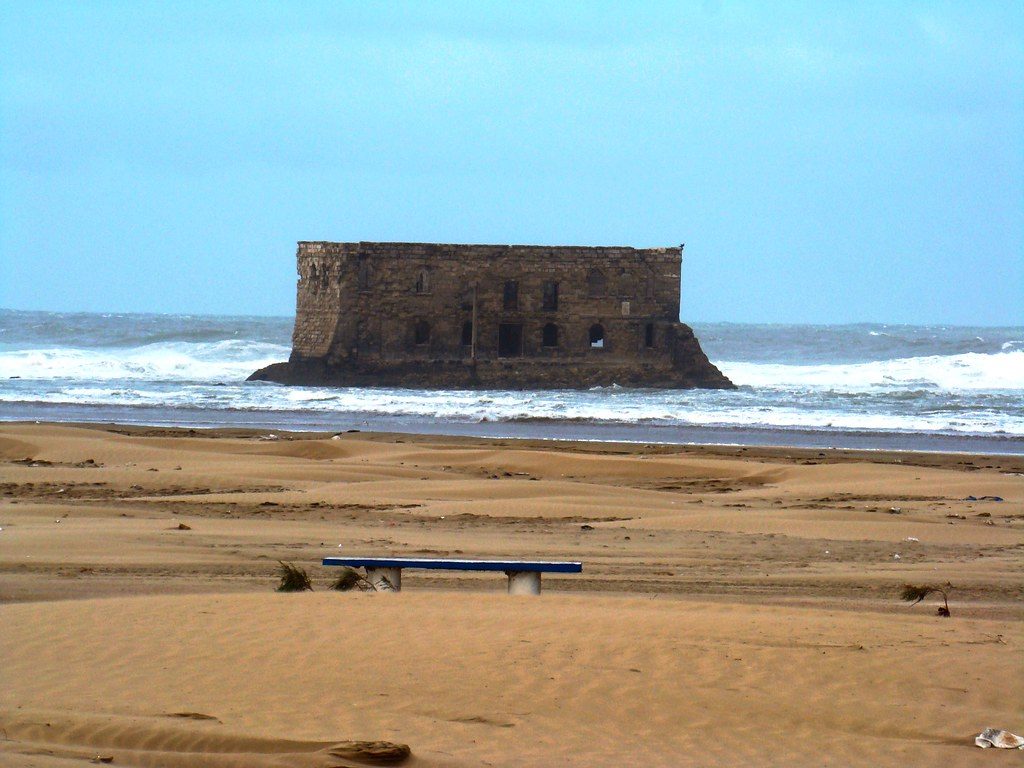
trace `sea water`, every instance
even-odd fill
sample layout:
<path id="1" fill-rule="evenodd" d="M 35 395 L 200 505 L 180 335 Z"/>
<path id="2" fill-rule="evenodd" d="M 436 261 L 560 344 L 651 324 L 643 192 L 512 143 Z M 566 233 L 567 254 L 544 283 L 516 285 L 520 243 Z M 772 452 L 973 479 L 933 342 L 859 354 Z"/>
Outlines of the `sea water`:
<path id="1" fill-rule="evenodd" d="M 694 329 L 710 359 L 739 386 L 733 391 L 636 389 L 612 386 L 581 391 L 288 387 L 244 380 L 255 369 L 289 357 L 292 318 L 34 312 L 0 310 L 0 420 L 93 421 L 186 426 L 250 426 L 264 429 L 379 430 L 551 438 L 980 451 L 1024 454 L 1024 327 L 977 327 L 864 324 L 830 326 L 694 323 Z"/>

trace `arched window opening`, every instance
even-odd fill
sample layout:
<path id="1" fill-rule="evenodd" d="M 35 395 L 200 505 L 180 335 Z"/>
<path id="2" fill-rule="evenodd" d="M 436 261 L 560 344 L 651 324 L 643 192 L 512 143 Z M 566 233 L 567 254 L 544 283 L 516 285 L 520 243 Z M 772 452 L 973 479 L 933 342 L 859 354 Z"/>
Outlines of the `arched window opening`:
<path id="1" fill-rule="evenodd" d="M 548 348 L 558 347 L 558 326 L 553 323 L 547 323 L 542 330 L 542 346 Z"/>
<path id="2" fill-rule="evenodd" d="M 309 281 L 314 290 L 318 290 L 320 286 L 319 273 L 316 264 L 312 264 L 309 269 L 308 278 Z"/>
<path id="3" fill-rule="evenodd" d="M 425 320 L 418 320 L 414 327 L 414 341 L 416 345 L 425 345 L 429 343 L 430 339 L 430 324 Z"/>
<path id="4" fill-rule="evenodd" d="M 653 348 L 655 340 L 655 327 L 653 323 L 647 323 L 645 327 L 645 348 Z"/>
<path id="5" fill-rule="evenodd" d="M 421 269 L 418 274 L 415 286 L 415 293 L 426 293 L 430 291 L 429 272 L 427 269 Z"/>
<path id="6" fill-rule="evenodd" d="M 471 346 L 473 341 L 473 321 L 465 321 L 462 326 L 461 337 L 461 346 Z"/>
<path id="7" fill-rule="evenodd" d="M 588 293 L 590 297 L 600 297 L 606 294 L 607 280 L 604 274 L 601 270 L 594 268 L 589 271 L 587 277 Z"/>
<path id="8" fill-rule="evenodd" d="M 604 348 L 605 336 L 604 327 L 600 324 L 595 324 L 590 327 L 589 334 L 589 341 L 591 349 L 599 349 Z"/>

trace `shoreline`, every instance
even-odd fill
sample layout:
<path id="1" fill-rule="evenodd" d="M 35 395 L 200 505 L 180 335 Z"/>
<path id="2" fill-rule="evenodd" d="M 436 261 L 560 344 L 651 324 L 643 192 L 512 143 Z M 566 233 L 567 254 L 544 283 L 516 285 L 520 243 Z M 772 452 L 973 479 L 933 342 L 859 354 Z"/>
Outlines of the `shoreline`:
<path id="1" fill-rule="evenodd" d="M 441 432 L 410 432 L 350 428 L 339 431 L 316 429 L 280 429 L 271 427 L 243 426 L 122 423 L 91 421 L 71 422 L 12 420 L 0 422 L 0 430 L 6 427 L 63 427 L 143 437 L 168 437 L 249 438 L 263 441 L 326 440 L 334 438 L 355 438 L 388 443 L 442 443 L 462 447 L 479 447 L 570 450 L 575 452 L 618 453 L 625 455 L 698 455 L 734 458 L 830 463 L 852 461 L 913 466 L 946 466 L 944 459 L 987 461 L 998 462 L 989 467 L 1001 472 L 1024 475 L 1024 455 L 1015 453 L 872 448 L 851 448 L 828 446 L 802 446 L 781 444 L 683 443 L 630 440 L 608 440 L 550 437 L 465 434 Z"/>
<path id="2" fill-rule="evenodd" d="M 342 415 L 304 411 L 284 411 L 270 412 L 73 405 L 19 404 L 14 409 L 0 402 L 0 423 L 127 424 L 165 428 L 242 429 L 311 432 L 334 432 L 352 429 L 375 432 L 500 439 L 562 440 L 616 443 L 753 447 L 947 453 L 974 455 L 1024 456 L 1024 437 L 1005 435 L 972 435 L 764 427 L 690 426 L 534 420 L 459 422 L 413 416 L 383 416 L 364 413 Z"/>

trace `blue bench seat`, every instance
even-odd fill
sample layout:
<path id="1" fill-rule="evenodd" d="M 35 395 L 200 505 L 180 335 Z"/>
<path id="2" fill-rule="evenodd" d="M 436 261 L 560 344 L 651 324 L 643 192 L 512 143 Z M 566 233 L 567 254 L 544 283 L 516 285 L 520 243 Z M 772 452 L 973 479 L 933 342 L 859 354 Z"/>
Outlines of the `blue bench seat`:
<path id="1" fill-rule="evenodd" d="M 365 569 L 368 581 L 379 591 L 401 591 L 401 571 L 405 568 L 436 569 L 470 571 L 492 571 L 507 573 L 509 580 L 508 590 L 510 594 L 540 594 L 540 574 L 545 573 L 582 573 L 582 562 L 555 561 L 485 560 L 429 558 L 330 557 L 322 560 L 323 566 L 345 566 Z"/>

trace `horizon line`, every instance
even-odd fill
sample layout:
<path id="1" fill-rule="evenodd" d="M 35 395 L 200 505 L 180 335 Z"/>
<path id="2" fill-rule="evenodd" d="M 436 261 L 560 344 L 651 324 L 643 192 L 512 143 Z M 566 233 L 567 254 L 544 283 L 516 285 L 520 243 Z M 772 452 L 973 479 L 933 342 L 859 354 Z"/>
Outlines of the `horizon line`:
<path id="1" fill-rule="evenodd" d="M 945 321 L 917 322 L 908 322 L 869 320 L 826 322 L 773 320 L 769 321 L 749 321 L 702 319 L 681 320 L 685 324 L 697 323 L 764 326 L 782 325 L 815 327 L 828 326 L 863 326 L 874 325 L 892 327 L 918 327 L 947 326 L 963 328 L 983 328 L 998 329 L 1003 328 L 1024 329 L 1024 323 L 1014 324 L 967 324 Z M 0 312 L 12 312 L 75 315 L 128 315 L 170 317 L 187 317 L 250 318 L 294 320 L 296 313 L 282 314 L 227 313 L 190 311 L 173 312 L 126 310 L 25 309 L 13 307 L 0 306 Z"/>

